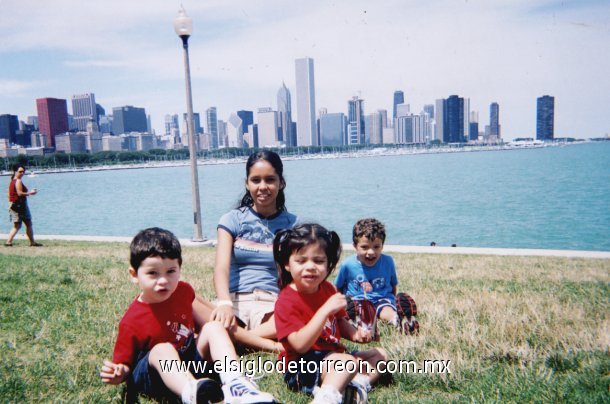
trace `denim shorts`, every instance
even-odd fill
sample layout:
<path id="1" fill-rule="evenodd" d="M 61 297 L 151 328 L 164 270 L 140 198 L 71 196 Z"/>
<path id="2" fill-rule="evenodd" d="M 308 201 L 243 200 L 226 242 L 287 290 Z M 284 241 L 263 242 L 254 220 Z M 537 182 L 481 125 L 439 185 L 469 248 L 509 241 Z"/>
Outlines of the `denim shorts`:
<path id="1" fill-rule="evenodd" d="M 320 385 L 321 381 L 321 362 L 329 355 L 333 353 L 332 351 L 320 351 L 312 350 L 299 357 L 296 361 L 298 363 L 302 359 L 306 362 L 313 362 L 317 363 L 316 372 L 301 372 L 300 365 L 298 367 L 297 371 L 293 373 L 289 372 L 288 369 L 284 375 L 284 380 L 291 390 L 311 395 L 315 387 Z"/>
<path id="2" fill-rule="evenodd" d="M 140 353 L 137 359 L 127 382 L 128 390 L 132 393 L 139 393 L 156 398 L 164 398 L 172 400 L 178 397 L 165 386 L 158 371 L 148 364 L 150 351 Z M 196 340 L 192 337 L 187 343 L 187 348 L 183 353 L 179 353 L 180 360 L 184 361 L 203 362 L 207 362 L 201 356 L 196 348 Z M 196 379 L 203 378 L 210 378 L 220 382 L 219 376 L 215 373 L 206 371 L 205 373 L 194 372 L 191 366 L 190 371 Z M 213 365 L 209 362 L 206 369 L 212 369 Z"/>

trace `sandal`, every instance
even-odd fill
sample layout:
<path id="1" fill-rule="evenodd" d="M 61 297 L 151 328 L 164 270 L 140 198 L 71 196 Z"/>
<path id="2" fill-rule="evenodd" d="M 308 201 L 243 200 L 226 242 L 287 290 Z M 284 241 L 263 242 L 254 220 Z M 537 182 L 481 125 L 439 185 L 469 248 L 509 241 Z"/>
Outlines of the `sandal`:
<path id="1" fill-rule="evenodd" d="M 6 247 L 11 247 L 14 245 L 11 243 L 5 242 L 4 245 Z"/>
<path id="2" fill-rule="evenodd" d="M 39 243 L 35 242 L 33 243 L 32 244 L 31 242 L 30 247 L 42 247 L 43 245 Z"/>

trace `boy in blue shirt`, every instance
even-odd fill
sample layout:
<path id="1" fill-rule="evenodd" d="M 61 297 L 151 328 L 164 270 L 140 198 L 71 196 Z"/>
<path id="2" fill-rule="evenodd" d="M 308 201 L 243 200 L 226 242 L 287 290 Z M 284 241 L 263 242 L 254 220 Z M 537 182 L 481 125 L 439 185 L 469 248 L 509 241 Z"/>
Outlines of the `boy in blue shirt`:
<path id="1" fill-rule="evenodd" d="M 415 334 L 418 330 L 419 326 L 414 317 L 417 313 L 415 302 L 409 295 L 402 293 L 396 294 L 398 282 L 394 262 L 391 257 L 382 253 L 386 236 L 385 227 L 380 221 L 372 218 L 360 219 L 353 227 L 353 244 L 356 250 L 356 255 L 351 256 L 342 262 L 335 284 L 339 291 L 357 301 L 367 299 L 375 306 L 377 317 L 398 327 L 406 334 Z"/>

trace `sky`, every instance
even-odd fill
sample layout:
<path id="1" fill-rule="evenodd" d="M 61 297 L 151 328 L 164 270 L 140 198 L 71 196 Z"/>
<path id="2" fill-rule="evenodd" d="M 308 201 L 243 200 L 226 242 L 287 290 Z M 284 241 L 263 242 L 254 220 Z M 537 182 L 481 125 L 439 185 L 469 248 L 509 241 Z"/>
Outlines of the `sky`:
<path id="1" fill-rule="evenodd" d="M 536 137 L 536 98 L 545 95 L 555 96 L 555 137 L 595 138 L 610 133 L 610 0 L 561 1 L 557 0 L 315 0 L 300 1 L 278 0 L 95 0 L 0 0 L 0 114 L 17 114 L 20 120 L 36 114 L 35 99 L 44 97 L 65 98 L 71 114 L 70 96 L 92 92 L 109 114 L 113 107 L 131 105 L 145 108 L 157 133 L 163 133 L 164 115 L 186 112 L 183 54 L 181 42 L 173 30 L 173 20 L 182 4 L 193 21 L 194 31 L 189 41 L 194 111 L 203 114 L 211 106 L 217 107 L 219 119 L 226 120 L 233 111 L 266 107 L 277 109 L 277 92 L 284 82 L 291 92 L 293 117 L 296 121 L 295 58 L 314 58 L 316 109 L 347 113 L 347 101 L 356 95 L 364 99 L 365 114 L 386 108 L 391 115 L 393 91 L 402 90 L 412 112 L 419 113 L 425 105 L 454 94 L 470 99 L 471 110 L 479 112 L 480 127 L 489 124 L 489 103 L 499 102 L 502 137 L 507 140 L 517 137 Z"/>

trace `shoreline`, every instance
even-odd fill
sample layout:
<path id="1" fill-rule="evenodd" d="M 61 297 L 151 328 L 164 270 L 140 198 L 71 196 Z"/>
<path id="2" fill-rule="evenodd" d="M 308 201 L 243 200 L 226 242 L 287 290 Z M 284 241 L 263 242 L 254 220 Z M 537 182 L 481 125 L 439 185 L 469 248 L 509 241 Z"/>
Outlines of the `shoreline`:
<path id="1" fill-rule="evenodd" d="M 576 250 L 525 249 L 515 248 L 498 248 L 464 247 L 422 246 L 394 245 L 384 245 L 384 252 L 427 254 L 483 255 L 506 256 L 529 256 L 552 257 L 580 258 L 597 259 L 610 259 L 610 251 Z M 36 235 L 37 240 L 79 241 L 92 242 L 103 242 L 130 243 L 133 237 L 111 236 L 56 235 Z M 216 244 L 216 240 L 210 239 L 200 242 L 196 242 L 190 239 L 179 238 L 179 240 L 182 246 L 196 247 L 207 247 L 214 248 Z M 18 234 L 13 240 L 27 242 L 25 234 Z M 353 244 L 342 244 L 344 251 L 354 251 Z M 0 239 L 6 239 L 8 234 L 0 234 Z M 19 243 L 15 247 L 26 246 Z M 0 247 L 1 248 L 11 248 L 9 247 Z"/>
<path id="2" fill-rule="evenodd" d="M 381 146 L 365 150 L 330 153 L 322 153 L 295 155 L 284 155 L 280 154 L 283 161 L 345 158 L 359 158 L 408 155 L 479 152 L 492 151 L 508 151 L 513 150 L 536 149 L 548 147 L 560 147 L 592 143 L 587 141 L 564 143 L 524 144 L 482 145 L 478 146 L 470 145 L 432 147 L 416 148 L 390 148 Z M 101 165 L 78 167 L 57 168 L 37 170 L 33 167 L 29 167 L 30 172 L 29 176 L 36 176 L 40 174 L 51 174 L 98 171 L 132 169 L 159 168 L 189 166 L 191 161 L 187 160 L 173 161 L 151 161 L 144 163 L 138 163 L 107 165 Z M 197 166 L 228 164 L 237 164 L 244 163 L 249 156 L 241 156 L 232 158 L 197 159 Z M 0 176 L 11 176 L 12 171 L 0 171 Z"/>

